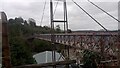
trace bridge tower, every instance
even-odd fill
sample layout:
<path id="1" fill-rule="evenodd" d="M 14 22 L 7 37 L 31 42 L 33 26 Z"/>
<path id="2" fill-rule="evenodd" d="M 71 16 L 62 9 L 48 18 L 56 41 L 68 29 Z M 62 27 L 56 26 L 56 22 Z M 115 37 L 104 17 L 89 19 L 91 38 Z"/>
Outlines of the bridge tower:
<path id="1" fill-rule="evenodd" d="M 55 42 L 55 34 L 54 36 L 55 31 L 54 33 L 55 28 L 54 27 L 55 23 L 60 22 L 64 24 L 64 33 L 67 33 L 68 31 L 68 26 L 67 13 L 67 9 L 66 0 L 62 0 L 63 2 L 64 15 L 64 19 L 62 20 L 56 20 L 54 19 L 53 8 L 53 0 L 50 0 L 50 14 L 51 28 L 51 42 L 53 47 L 52 56 L 52 61 L 55 62 L 56 62 L 56 57 L 55 52 L 57 43 L 56 45 Z M 65 50 L 67 54 L 67 58 L 65 58 L 65 59 L 69 60 L 69 47 L 66 48 L 65 46 L 66 49 L 67 50 Z M 52 67 L 55 68 L 56 68 L 56 66 Z M 67 66 L 67 68 L 68 68 L 68 67 Z"/>

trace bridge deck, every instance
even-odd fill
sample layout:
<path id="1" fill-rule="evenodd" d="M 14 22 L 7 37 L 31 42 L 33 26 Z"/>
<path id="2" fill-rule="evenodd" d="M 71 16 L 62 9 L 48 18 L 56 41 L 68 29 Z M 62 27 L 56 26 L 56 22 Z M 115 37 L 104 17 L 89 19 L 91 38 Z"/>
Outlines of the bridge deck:
<path id="1" fill-rule="evenodd" d="M 59 34 L 54 34 L 54 43 L 57 43 L 61 44 L 66 45 L 73 48 L 72 50 L 71 48 L 71 53 L 74 52 L 72 53 L 77 55 L 78 52 L 81 52 L 81 50 L 86 50 L 93 51 L 99 53 L 105 57 L 106 57 L 106 60 L 110 60 L 110 56 L 112 58 L 116 57 L 114 58 L 118 58 L 115 56 L 119 55 L 117 53 L 118 46 L 117 45 L 118 37 L 118 33 L 117 31 L 113 31 L 107 32 L 104 31 L 100 32 L 83 32 L 75 33 Z M 35 36 L 35 38 L 48 41 L 51 41 L 51 36 L 52 38 L 51 34 L 39 34 Z M 73 56 L 72 54 L 71 56 Z"/>

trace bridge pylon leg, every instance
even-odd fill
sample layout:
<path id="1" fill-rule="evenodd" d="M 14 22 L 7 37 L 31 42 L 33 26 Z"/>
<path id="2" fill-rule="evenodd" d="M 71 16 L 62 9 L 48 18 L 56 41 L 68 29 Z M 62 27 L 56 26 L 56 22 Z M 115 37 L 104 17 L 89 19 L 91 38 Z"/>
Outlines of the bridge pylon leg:
<path id="1" fill-rule="evenodd" d="M 11 64 L 10 51 L 10 47 L 8 41 L 8 30 L 7 21 L 7 17 L 5 13 L 3 12 L 1 12 L 2 26 L 2 68 L 4 66 L 6 68 L 11 68 Z"/>

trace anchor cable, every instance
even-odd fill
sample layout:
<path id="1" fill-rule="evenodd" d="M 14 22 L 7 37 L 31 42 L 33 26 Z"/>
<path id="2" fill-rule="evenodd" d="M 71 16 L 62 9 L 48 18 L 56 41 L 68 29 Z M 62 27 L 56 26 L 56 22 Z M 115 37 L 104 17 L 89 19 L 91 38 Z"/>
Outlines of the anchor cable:
<path id="1" fill-rule="evenodd" d="M 120 23 L 120 21 L 110 14 L 98 6 L 89 0 L 87 1 L 102 11 L 114 19 Z"/>
<path id="2" fill-rule="evenodd" d="M 53 15 L 54 17 L 57 7 L 59 2 L 57 0 L 57 3 L 56 3 Z"/>
<path id="3" fill-rule="evenodd" d="M 74 3 L 76 5 L 82 10 L 91 18 L 100 26 L 106 31 L 109 31 L 101 24 L 94 18 L 85 10 L 78 4 L 73 0 L 72 0 Z"/>
<path id="4" fill-rule="evenodd" d="M 43 11 L 41 19 L 40 26 L 42 25 L 44 15 L 46 4 L 46 0 L 45 0 L 44 7 L 43 6 Z"/>

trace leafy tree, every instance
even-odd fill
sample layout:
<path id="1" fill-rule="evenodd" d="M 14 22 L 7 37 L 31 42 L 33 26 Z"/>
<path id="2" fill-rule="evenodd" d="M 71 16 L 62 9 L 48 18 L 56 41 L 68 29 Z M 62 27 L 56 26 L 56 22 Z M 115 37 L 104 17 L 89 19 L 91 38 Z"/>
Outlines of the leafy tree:
<path id="1" fill-rule="evenodd" d="M 68 33 L 72 33 L 72 30 L 70 29 L 67 30 Z"/>
<path id="2" fill-rule="evenodd" d="M 10 40 L 11 51 L 12 65 L 15 66 L 23 65 L 27 64 L 31 64 L 35 63 L 34 59 L 32 58 L 32 54 L 30 53 L 30 49 L 25 45 L 27 45 L 25 40 L 20 37 L 15 37 L 17 38 L 12 38 L 11 42 Z"/>
<path id="3" fill-rule="evenodd" d="M 26 20 L 24 22 L 24 26 L 28 26 L 29 25 Z"/>
<path id="4" fill-rule="evenodd" d="M 15 20 L 13 19 L 9 19 L 9 24 L 14 24 L 15 22 Z"/>
<path id="5" fill-rule="evenodd" d="M 46 26 L 36 26 L 36 23 L 34 19 L 30 18 L 29 18 L 28 22 L 21 17 L 17 17 L 14 19 L 9 19 L 8 21 L 9 41 L 11 49 L 11 53 L 12 63 L 13 66 L 16 66 L 28 64 L 34 64 L 35 62 L 32 56 L 32 53 L 35 52 L 40 52 L 45 50 L 49 50 L 52 49 L 49 42 L 42 41 L 37 39 L 34 39 L 34 40 L 30 42 L 31 44 L 30 46 L 28 41 L 27 38 L 32 35 L 34 35 L 35 32 L 35 34 L 46 33 L 50 33 L 50 29 L 51 31 L 50 27 Z M 59 25 L 58 27 L 57 25 L 57 30 L 60 31 Z"/>
<path id="6" fill-rule="evenodd" d="M 9 19 L 8 22 L 9 36 L 9 42 L 11 50 L 11 54 L 12 62 L 11 62 L 13 66 L 17 66 L 27 64 L 31 64 L 35 63 L 35 62 L 32 56 L 32 52 L 31 52 L 30 48 L 27 47 L 28 43 L 27 45 L 27 42 L 25 38 L 25 35 L 28 33 L 24 31 L 28 31 L 28 32 L 31 30 L 25 28 L 29 28 L 23 25 L 22 26 L 22 22 L 23 22 L 25 21 L 21 18 L 17 18 L 13 19 Z"/>
<path id="7" fill-rule="evenodd" d="M 16 17 L 15 19 L 16 23 L 23 23 L 24 21 L 22 17 L 17 17 L 19 18 Z"/>
<path id="8" fill-rule="evenodd" d="M 97 64 L 100 62 L 101 56 L 97 53 L 87 50 L 84 50 L 83 55 L 83 60 L 84 68 L 97 68 Z"/>
<path id="9" fill-rule="evenodd" d="M 61 32 L 60 25 L 56 25 L 56 32 L 59 33 Z"/>
<path id="10" fill-rule="evenodd" d="M 29 18 L 28 21 L 29 21 L 29 25 L 35 27 L 36 25 L 36 23 L 34 19 L 33 18 Z"/>
<path id="11" fill-rule="evenodd" d="M 48 51 L 52 49 L 50 45 L 50 42 L 47 42 L 42 40 L 34 39 L 32 43 L 33 45 L 33 51 L 35 52 L 39 52 L 37 53 L 42 52 L 48 50 Z"/>

